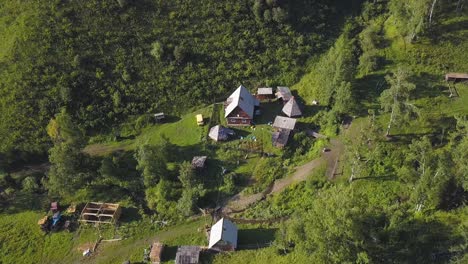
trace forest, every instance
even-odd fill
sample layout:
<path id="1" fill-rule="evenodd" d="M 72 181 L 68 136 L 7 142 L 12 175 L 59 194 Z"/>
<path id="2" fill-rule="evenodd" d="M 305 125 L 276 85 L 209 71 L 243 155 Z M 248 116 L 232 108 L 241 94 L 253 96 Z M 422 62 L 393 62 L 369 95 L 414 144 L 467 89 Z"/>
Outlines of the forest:
<path id="1" fill-rule="evenodd" d="M 178 245 L 207 246 L 205 230 L 219 216 L 231 219 L 239 228 L 238 251 L 227 253 L 202 252 L 199 263 L 468 263 L 468 79 L 448 80 L 446 73 L 468 74 L 468 2 L 464 0 L 244 0 L 236 1 L 214 0 L 153 0 L 25 1 L 5 0 L 0 2 L 0 263 L 123 263 L 148 263 L 142 258 L 151 240 L 159 240 L 167 246 L 162 263 L 174 263 Z M 227 125 L 223 106 L 228 96 L 241 84 L 254 94 L 257 88 L 289 86 L 302 112 L 285 148 L 277 148 L 272 141 L 272 122 L 284 106 L 277 100 L 261 101 L 259 114 L 251 126 L 232 128 L 236 135 L 225 142 L 210 141 L 209 132 L 214 125 Z M 37 224 L 54 201 L 81 208 L 88 202 L 110 202 L 122 205 L 122 216 L 116 226 L 78 225 L 70 231 L 42 232 Z M 89 258 L 81 255 L 86 246 L 103 239 L 116 242 L 102 243 Z M 195 169 L 191 161 L 198 156 L 208 156 L 205 169 Z M 165 112 L 164 122 L 155 121 L 154 114 Z M 203 114 L 204 124 L 198 126 L 194 117 Z"/>

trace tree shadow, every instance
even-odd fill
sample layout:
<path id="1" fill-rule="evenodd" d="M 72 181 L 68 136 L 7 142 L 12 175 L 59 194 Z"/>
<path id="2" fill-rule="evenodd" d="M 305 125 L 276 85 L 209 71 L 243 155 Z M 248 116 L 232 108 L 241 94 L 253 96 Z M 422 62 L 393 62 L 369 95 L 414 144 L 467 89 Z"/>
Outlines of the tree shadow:
<path id="1" fill-rule="evenodd" d="M 463 238 L 455 233 L 452 227 L 441 222 L 434 220 L 414 219 L 393 225 L 382 233 L 378 240 L 379 246 L 369 241 L 376 241 L 371 239 L 367 239 L 367 246 L 376 262 L 383 263 L 446 263 L 456 253 L 451 250 L 452 246 L 463 243 Z"/>
<path id="2" fill-rule="evenodd" d="M 441 85 L 436 85 L 443 80 L 442 76 L 431 74 L 424 72 L 416 76 L 412 76 L 409 81 L 416 85 L 416 89 L 412 92 L 415 98 L 422 98 L 427 97 L 431 98 L 435 97 L 440 96 L 443 90 L 447 90 L 447 88 Z"/>
<path id="3" fill-rule="evenodd" d="M 268 228 L 257 228 L 253 229 L 240 229 L 238 232 L 238 244 L 239 248 L 242 248 L 242 245 L 247 246 L 247 245 L 258 244 L 263 244 L 271 242 L 275 239 L 275 234 L 277 230 L 276 228 L 266 229 Z"/>
<path id="4" fill-rule="evenodd" d="M 142 217 L 137 207 L 123 207 L 122 209 L 121 216 L 118 222 L 127 223 L 135 221 L 139 221 L 142 220 Z"/>
<path id="5" fill-rule="evenodd" d="M 368 115 L 367 108 L 375 109 L 379 109 L 378 99 L 383 90 L 387 88 L 387 85 L 385 79 L 385 75 L 382 73 L 373 73 L 364 76 L 356 80 L 355 88 L 353 91 L 355 98 L 360 98 L 359 102 L 362 106 L 358 107 L 357 113 L 360 115 Z M 366 107 L 363 105 L 366 104 Z"/>
<path id="6" fill-rule="evenodd" d="M 430 28 L 427 35 L 430 39 L 432 43 L 436 44 L 440 44 L 442 42 L 448 42 L 454 45 L 459 45 L 465 43 L 468 33 L 464 32 L 468 27 L 468 20 L 461 20 L 456 22 L 448 23 L 443 24 L 439 23 Z"/>

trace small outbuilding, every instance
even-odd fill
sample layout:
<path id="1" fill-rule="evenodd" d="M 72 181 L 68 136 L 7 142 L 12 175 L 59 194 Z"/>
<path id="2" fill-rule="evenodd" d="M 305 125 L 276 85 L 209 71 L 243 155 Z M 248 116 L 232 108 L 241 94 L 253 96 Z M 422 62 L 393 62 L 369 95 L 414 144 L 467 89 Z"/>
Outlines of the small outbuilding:
<path id="1" fill-rule="evenodd" d="M 276 116 L 275 120 L 272 126 L 274 127 L 272 128 L 279 129 L 293 130 L 295 129 L 296 119 L 287 117 L 280 116 Z"/>
<path id="2" fill-rule="evenodd" d="M 284 104 L 285 103 L 287 102 L 291 99 L 292 95 L 292 94 L 289 88 L 289 87 L 278 86 L 277 88 L 276 97 L 277 98 L 282 100 Z"/>
<path id="3" fill-rule="evenodd" d="M 200 251 L 201 251 L 199 246 L 180 246 L 177 251 L 175 260 L 175 264 L 198 264 L 199 262 Z"/>
<path id="4" fill-rule="evenodd" d="M 259 88 L 257 89 L 256 98 L 259 100 L 267 100 L 272 99 L 274 98 L 273 89 L 274 88 L 268 87 L 264 88 Z"/>
<path id="5" fill-rule="evenodd" d="M 197 125 L 201 126 L 204 125 L 204 121 L 203 116 L 202 114 L 197 114 L 196 117 Z"/>
<path id="6" fill-rule="evenodd" d="M 290 134 L 291 134 L 291 130 L 284 129 L 280 129 L 272 133 L 272 142 L 273 146 L 280 148 L 282 148 L 286 146 L 288 142 Z"/>
<path id="7" fill-rule="evenodd" d="M 217 126 L 212 127 L 209 132 L 209 137 L 215 141 L 224 141 L 229 139 L 229 137 L 235 135 L 235 132 L 232 130 L 228 128 L 226 128 L 220 125 L 215 125 Z"/>
<path id="8" fill-rule="evenodd" d="M 468 81 L 468 73 L 447 73 L 445 76 L 445 80 L 448 81 L 459 82 Z"/>
<path id="9" fill-rule="evenodd" d="M 289 117 L 297 117 L 302 115 L 302 113 L 298 104 L 294 96 L 283 106 L 282 112 L 288 116 Z"/>
<path id="10" fill-rule="evenodd" d="M 158 122 L 162 122 L 165 118 L 165 114 L 162 112 L 154 114 L 155 121 Z"/>
<path id="11" fill-rule="evenodd" d="M 205 164 L 207 159 L 207 156 L 194 156 L 192 160 L 192 168 L 197 169 L 201 169 L 205 168 Z"/>
<path id="12" fill-rule="evenodd" d="M 229 219 L 221 218 L 216 224 L 211 227 L 210 233 L 209 244 L 208 248 L 213 250 L 220 251 L 234 251 L 237 247 L 238 230 L 235 224 L 228 220 Z"/>
<path id="13" fill-rule="evenodd" d="M 151 264 L 160 264 L 161 262 L 161 257 L 164 249 L 164 245 L 162 243 L 158 242 L 154 242 L 151 247 L 150 254 L 150 258 Z"/>
<path id="14" fill-rule="evenodd" d="M 115 224 L 119 218 L 121 213 L 121 208 L 119 204 L 108 203 L 94 202 L 88 202 L 82 211 L 79 221 L 86 223 L 104 223 Z"/>

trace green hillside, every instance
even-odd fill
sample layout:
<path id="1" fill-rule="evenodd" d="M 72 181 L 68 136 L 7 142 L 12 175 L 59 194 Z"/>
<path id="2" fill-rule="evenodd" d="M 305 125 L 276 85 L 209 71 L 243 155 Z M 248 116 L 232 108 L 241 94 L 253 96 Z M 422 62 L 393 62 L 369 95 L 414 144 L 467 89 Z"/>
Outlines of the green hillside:
<path id="1" fill-rule="evenodd" d="M 0 2 L 0 263 L 148 263 L 143 254 L 154 240 L 166 244 L 161 263 L 174 263 L 178 246 L 191 245 L 201 247 L 200 263 L 327 263 L 383 263 L 462 264 L 468 261 L 468 76 L 468 3 L 463 0 L 357 0 L 353 1 L 299 0 L 191 0 L 19 1 L 7 0 Z M 209 229 L 220 217 L 228 218 L 238 227 L 237 249 L 231 253 L 208 250 Z M 275 125 L 276 116 L 286 116 L 284 100 L 272 96 L 255 107 L 249 92 L 254 93 L 258 87 L 289 86 L 302 115 Z M 77 221 L 83 206 L 89 201 L 119 203 L 122 212 L 116 224 L 86 224 Z M 246 118 L 242 112 L 225 118 L 226 97 L 242 84 L 249 89 L 230 103 L 251 104 L 255 116 Z M 246 126 L 228 126 L 226 141 L 213 141 L 208 133 L 216 124 L 227 127 L 232 118 L 249 120 Z M 58 200 L 63 216 L 57 230 L 37 224 L 43 216 L 53 217 L 49 205 Z M 155 120 L 154 113 L 165 112 L 164 120 Z M 78 208 L 75 214 L 64 211 L 72 204 Z M 197 124 L 197 115 L 202 113 L 204 124 Z M 72 228 L 65 230 L 65 220 L 71 220 Z M 446 80 L 447 73 L 459 73 L 456 77 Z M 295 122 L 294 129 L 278 128 Z M 205 156 L 205 164 L 194 162 Z M 96 248 L 86 257 L 84 250 Z"/>

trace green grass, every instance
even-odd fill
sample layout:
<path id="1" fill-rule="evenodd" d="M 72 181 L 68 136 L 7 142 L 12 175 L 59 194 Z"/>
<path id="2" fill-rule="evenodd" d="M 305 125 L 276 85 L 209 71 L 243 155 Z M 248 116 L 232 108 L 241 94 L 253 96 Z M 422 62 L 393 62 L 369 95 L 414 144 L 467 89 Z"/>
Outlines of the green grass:
<path id="1" fill-rule="evenodd" d="M 0 263 L 62 263 L 65 256 L 73 255 L 72 249 L 73 247 L 73 234 L 65 232 L 61 232 L 45 235 L 39 228 L 37 222 L 44 214 L 29 211 L 16 214 L 0 214 L 0 253 Z"/>

